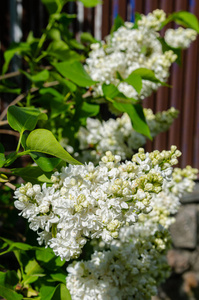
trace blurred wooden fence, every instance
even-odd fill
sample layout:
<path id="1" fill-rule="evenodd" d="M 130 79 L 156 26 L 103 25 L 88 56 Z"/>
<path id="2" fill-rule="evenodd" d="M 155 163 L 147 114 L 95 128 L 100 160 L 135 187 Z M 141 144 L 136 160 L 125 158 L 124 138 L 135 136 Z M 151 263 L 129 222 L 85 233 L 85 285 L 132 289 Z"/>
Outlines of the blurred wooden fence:
<path id="1" fill-rule="evenodd" d="M 165 110 L 173 106 L 180 111 L 180 116 L 174 123 L 169 132 L 160 134 L 153 142 L 148 142 L 146 147 L 148 151 L 155 149 L 167 149 L 174 143 L 183 153 L 180 163 L 181 168 L 189 165 L 199 168 L 199 67 L 199 57 L 198 53 L 199 47 L 199 39 L 196 40 L 188 50 L 184 51 L 183 56 L 183 63 L 181 67 L 176 64 L 173 65 L 169 82 L 174 88 L 161 87 L 157 93 L 144 101 L 144 106 L 152 108 L 154 112 Z M 102 5 L 100 5 L 95 8 L 85 8 L 79 3 L 72 2 L 67 4 L 66 9 L 67 12 L 77 14 L 77 21 L 71 26 L 71 30 L 75 33 L 78 38 L 78 32 L 85 31 L 91 32 L 97 39 L 103 39 L 109 32 L 115 17 L 118 13 L 124 20 L 133 21 L 135 12 L 146 14 L 151 11 L 157 8 L 163 9 L 167 13 L 182 10 L 188 11 L 193 13 L 199 18 L 199 0 L 104 0 Z M 47 23 L 48 16 L 40 0 L 11 0 L 9 1 L 1 1 L 0 5 L 1 9 L 1 18 L 0 22 L 1 34 L 1 59 L 3 58 L 2 53 L 8 46 L 11 41 L 18 39 L 24 40 L 31 29 L 37 37 L 41 34 L 41 30 Z"/>

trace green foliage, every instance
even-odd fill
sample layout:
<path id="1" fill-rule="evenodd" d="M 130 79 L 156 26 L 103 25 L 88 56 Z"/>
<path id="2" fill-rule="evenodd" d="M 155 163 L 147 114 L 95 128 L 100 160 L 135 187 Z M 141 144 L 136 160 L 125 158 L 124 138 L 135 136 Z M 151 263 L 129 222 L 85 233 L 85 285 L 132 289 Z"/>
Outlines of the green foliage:
<path id="1" fill-rule="evenodd" d="M 4 272 L 0 272 L 0 296 L 1 296 L 8 300 L 15 299 L 17 300 L 22 299 L 29 299 L 70 300 L 71 298 L 70 294 L 66 287 L 65 280 L 66 275 L 65 272 L 65 262 L 60 260 L 60 258 L 55 256 L 52 250 L 41 247 L 36 247 L 23 243 L 13 242 L 7 239 L 1 238 L 3 242 L 1 249 L 2 251 L 0 255 L 4 256 L 6 254 L 12 251 L 14 254 L 18 263 L 16 270 Z"/>
<path id="2" fill-rule="evenodd" d="M 165 21 L 162 25 L 163 28 L 168 22 L 174 21 L 178 24 L 188 28 L 190 28 L 196 30 L 199 34 L 199 23 L 197 17 L 193 14 L 189 12 L 185 11 L 179 11 L 171 14 Z"/>
<path id="3" fill-rule="evenodd" d="M 110 101 L 117 110 L 121 112 L 126 112 L 129 116 L 132 122 L 133 128 L 138 132 L 144 135 L 150 139 L 151 139 L 150 131 L 145 119 L 142 106 L 134 99 L 131 99 L 126 97 L 121 93 L 119 91 L 115 85 L 111 84 L 109 85 L 103 84 L 102 88 L 105 98 Z M 135 71 L 130 74 L 128 78 L 123 81 L 125 81 L 133 86 L 136 90 L 140 92 L 142 87 L 141 75 L 142 76 L 148 79 L 149 75 L 150 75 L 153 80 L 157 80 L 155 76 L 154 77 L 153 72 L 148 74 L 147 69 L 138 69 L 138 74 Z"/>
<path id="4" fill-rule="evenodd" d="M 122 103 L 114 102 L 113 104 L 115 108 L 122 112 L 126 112 L 129 116 L 131 120 L 133 128 L 138 132 L 146 136 L 150 139 L 152 139 L 149 128 L 146 122 L 142 107 L 140 104 L 136 104 L 132 105 L 127 103 Z"/>
<path id="5" fill-rule="evenodd" d="M 16 106 L 10 106 L 8 109 L 7 117 L 9 125 L 15 130 L 21 133 L 21 134 L 26 130 L 31 131 L 35 128 L 37 123 L 39 119 L 47 120 L 47 115 L 40 112 L 40 110 L 34 108 L 24 107 L 20 108 Z"/>
<path id="6" fill-rule="evenodd" d="M 97 82 L 93 81 L 85 70 L 81 63 L 76 61 L 77 62 L 63 62 L 57 63 L 54 65 L 57 70 L 65 77 L 81 87 L 88 87 L 96 83 Z"/>
<path id="7" fill-rule="evenodd" d="M 26 145 L 28 150 L 31 152 L 38 152 L 43 153 L 54 156 L 58 158 L 63 159 L 62 160 L 72 164 L 81 164 L 76 160 L 65 150 L 63 148 L 59 143 L 51 132 L 45 129 L 36 129 L 30 133 L 26 141 Z"/>

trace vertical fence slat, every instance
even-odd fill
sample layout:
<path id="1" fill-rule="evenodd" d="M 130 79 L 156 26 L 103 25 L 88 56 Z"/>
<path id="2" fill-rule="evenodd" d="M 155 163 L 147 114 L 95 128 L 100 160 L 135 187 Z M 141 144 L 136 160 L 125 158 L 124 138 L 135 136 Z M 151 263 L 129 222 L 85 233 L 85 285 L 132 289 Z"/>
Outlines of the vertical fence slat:
<path id="1" fill-rule="evenodd" d="M 110 1 L 105 1 L 103 2 L 102 17 L 102 39 L 109 34 L 111 21 L 111 14 L 112 16 L 111 10 L 111 6 Z"/>
<path id="2" fill-rule="evenodd" d="M 119 0 L 118 6 L 119 10 L 119 14 L 126 22 L 127 18 L 127 0 Z"/>
<path id="3" fill-rule="evenodd" d="M 180 67 L 176 62 L 172 67 L 171 72 L 171 93 L 170 106 L 172 106 L 179 110 L 179 116 L 174 122 L 169 131 L 169 139 L 168 143 L 169 147 L 172 145 L 176 145 L 179 150 L 181 150 L 181 133 L 183 122 L 182 118 L 183 114 L 183 105 L 184 83 L 185 65 L 186 51 L 182 51 L 182 63 Z M 175 2 L 174 11 L 178 11 L 182 10 L 186 11 L 188 9 L 188 5 L 187 0 L 178 0 L 176 1 Z M 181 163 L 181 156 L 179 159 L 179 163 Z"/>
<path id="4" fill-rule="evenodd" d="M 167 87 L 160 87 L 157 92 L 155 107 L 156 107 L 155 112 L 167 110 L 170 106 L 169 103 L 170 93 L 170 89 Z M 160 150 L 167 149 L 168 147 L 168 132 L 163 132 L 165 133 L 160 133 L 154 140 L 154 148 Z M 164 10 L 167 15 L 171 13 L 173 9 L 173 1 L 171 0 L 162 0 L 159 6 L 159 8 Z M 162 30 L 161 35 L 164 35 L 165 31 L 172 26 L 169 24 Z"/>
<path id="5" fill-rule="evenodd" d="M 145 0 L 143 3 L 143 14 L 147 14 L 157 8 L 158 4 L 158 1 L 156 0 Z M 144 100 L 143 105 L 144 107 L 149 108 L 151 108 L 153 112 L 155 108 L 156 96 L 156 94 L 154 94 Z M 153 149 L 153 142 L 148 140 L 147 139 L 146 147 L 146 151 L 151 152 Z"/>
<path id="6" fill-rule="evenodd" d="M 142 13 L 143 15 L 144 11 L 144 5 L 143 0 L 139 0 L 141 1 L 135 1 L 135 12 Z"/>
<path id="7" fill-rule="evenodd" d="M 182 167 L 185 167 L 187 165 L 191 165 L 193 160 L 193 155 L 194 151 L 193 147 L 194 141 L 193 131 L 194 133 L 195 110 L 195 106 L 196 90 L 197 82 L 196 78 L 197 74 L 197 67 L 196 65 L 198 54 L 197 40 L 196 42 L 192 43 L 187 52 L 185 78 L 185 84 L 186 86 L 184 96 L 184 102 L 183 106 L 184 106 L 183 116 L 182 139 L 182 143 L 181 147 L 183 155 L 182 156 Z M 199 11 L 199 1 L 194 1 L 195 5 L 191 5 L 194 3 L 189 1 L 190 5 L 190 12 L 195 13 Z"/>

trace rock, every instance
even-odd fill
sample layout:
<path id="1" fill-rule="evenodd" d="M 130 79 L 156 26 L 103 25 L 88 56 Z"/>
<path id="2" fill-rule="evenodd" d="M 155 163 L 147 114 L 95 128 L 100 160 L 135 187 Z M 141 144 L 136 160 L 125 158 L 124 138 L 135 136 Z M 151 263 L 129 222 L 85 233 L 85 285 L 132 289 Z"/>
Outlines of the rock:
<path id="1" fill-rule="evenodd" d="M 179 210 L 179 211 L 176 216 L 176 221 L 175 223 L 171 225 L 170 230 L 172 238 L 173 243 L 175 248 L 195 249 L 197 245 L 197 205 L 193 204 L 189 204 L 187 205 L 183 205 Z"/>

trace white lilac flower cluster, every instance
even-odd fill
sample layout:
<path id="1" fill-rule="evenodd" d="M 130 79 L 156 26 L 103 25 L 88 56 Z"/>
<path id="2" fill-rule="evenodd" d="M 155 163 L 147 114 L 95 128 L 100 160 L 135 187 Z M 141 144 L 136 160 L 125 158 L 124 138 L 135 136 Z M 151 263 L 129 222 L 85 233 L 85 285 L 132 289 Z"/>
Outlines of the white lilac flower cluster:
<path id="1" fill-rule="evenodd" d="M 127 97 L 137 99 L 143 99 L 150 95 L 155 90 L 161 85 L 147 80 L 142 80 L 142 89 L 139 95 L 137 92 L 132 86 L 125 82 L 121 82 L 118 78 L 118 72 L 125 80 L 134 70 L 141 68 L 146 68 L 152 70 L 157 78 L 165 83 L 169 76 L 169 69 L 171 65 L 177 57 L 171 49 L 163 53 L 161 42 L 159 40 L 159 35 L 158 31 L 166 16 L 163 10 L 156 10 L 146 16 L 142 15 L 142 19 L 138 23 L 138 28 L 133 28 L 134 23 L 127 22 L 106 38 L 106 43 L 102 41 L 101 44 L 97 43 L 91 45 L 91 51 L 88 58 L 86 60 L 85 69 L 90 75 L 92 79 L 99 82 L 93 88 L 94 92 L 94 96 L 103 96 L 102 87 L 103 83 L 109 84 L 112 83 Z"/>
<path id="2" fill-rule="evenodd" d="M 80 144 L 80 150 L 82 150 L 81 154 L 79 158 L 82 161 L 92 161 L 96 164 L 102 156 L 109 150 L 115 155 L 120 155 L 123 160 L 131 158 L 137 149 L 142 146 L 146 143 L 146 137 L 133 129 L 131 121 L 128 114 L 124 113 L 121 118 L 113 119 L 111 118 L 107 121 L 101 121 L 97 119 L 87 118 L 86 128 L 81 127 L 78 133 L 78 137 Z M 168 130 L 171 125 L 175 119 L 178 115 L 178 111 L 173 107 L 169 109 L 170 110 L 159 112 L 154 115 L 151 109 L 144 109 L 145 118 L 150 130 L 151 136 L 154 137 L 159 133 Z"/>
<path id="3" fill-rule="evenodd" d="M 180 48 L 184 49 L 189 47 L 191 43 L 191 42 L 195 40 L 197 36 L 197 32 L 194 30 L 189 28 L 185 29 L 181 27 L 180 27 L 176 29 L 170 29 L 166 30 L 165 35 L 165 40 L 168 45 L 174 48 Z"/>
<path id="4" fill-rule="evenodd" d="M 90 300 L 97 299 L 109 300 L 113 299 L 118 300 L 130 299 L 141 300 L 147 300 L 157 293 L 157 286 L 169 276 L 169 268 L 166 257 L 166 254 L 171 245 L 171 239 L 168 228 L 174 219 L 170 215 L 178 211 L 180 197 L 186 192 L 191 192 L 194 185 L 194 180 L 198 171 L 189 166 L 182 170 L 175 168 L 170 182 L 164 182 L 163 191 L 157 195 L 154 195 L 152 200 L 153 204 L 153 210 L 149 214 L 140 216 L 137 223 L 131 226 L 121 228 L 118 239 L 113 240 L 109 245 L 96 241 L 96 250 L 89 261 L 84 261 L 74 262 L 68 266 L 67 270 L 69 274 L 66 279 L 67 285 L 73 300 Z"/>
<path id="5" fill-rule="evenodd" d="M 39 237 L 38 240 L 39 244 L 45 242 L 46 246 L 50 246 L 53 250 L 55 254 L 66 260 L 70 260 L 79 256 L 82 248 L 86 243 L 89 238 L 102 238 L 103 241 L 110 242 L 113 238 L 117 238 L 119 229 L 126 224 L 131 224 L 135 223 L 141 213 L 149 213 L 152 209 L 150 201 L 154 193 L 160 193 L 164 180 L 169 180 L 172 172 L 172 165 L 177 164 L 177 157 L 182 154 L 173 145 L 170 151 L 156 151 L 149 153 L 144 153 L 144 149 L 140 148 L 138 153 L 132 157 L 132 161 L 127 161 L 121 164 L 121 157 L 108 151 L 96 167 L 91 163 L 83 165 L 70 165 L 59 172 L 55 172 L 52 177 L 53 185 L 48 188 L 45 183 L 42 187 L 28 183 L 15 191 L 15 207 L 21 211 L 20 215 L 28 219 L 31 229 L 38 232 Z"/>

